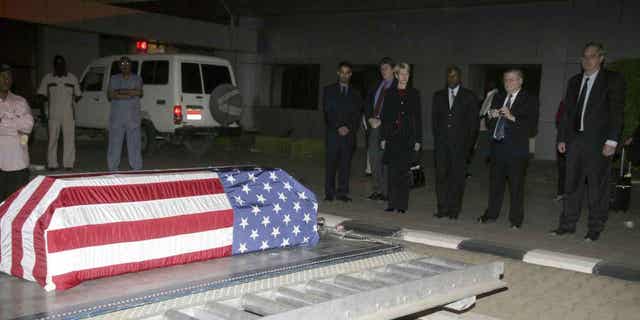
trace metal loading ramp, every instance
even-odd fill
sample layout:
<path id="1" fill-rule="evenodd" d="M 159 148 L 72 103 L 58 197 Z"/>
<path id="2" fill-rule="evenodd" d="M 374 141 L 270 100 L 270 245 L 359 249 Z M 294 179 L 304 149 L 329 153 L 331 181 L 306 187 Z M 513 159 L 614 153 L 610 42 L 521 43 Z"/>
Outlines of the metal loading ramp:
<path id="1" fill-rule="evenodd" d="M 197 319 L 234 320 L 263 319 L 267 320 L 316 319 L 392 319 L 436 307 L 450 304 L 451 308 L 462 310 L 471 306 L 475 301 L 475 296 L 504 287 L 505 283 L 498 279 L 503 272 L 502 263 L 492 263 L 484 265 L 467 265 L 459 262 L 432 257 L 424 257 L 416 259 L 352 273 L 342 274 L 330 277 L 254 293 L 247 293 L 238 298 L 208 302 L 202 305 L 181 309 L 172 309 L 165 312 L 163 316 L 154 319 L 188 320 Z"/>

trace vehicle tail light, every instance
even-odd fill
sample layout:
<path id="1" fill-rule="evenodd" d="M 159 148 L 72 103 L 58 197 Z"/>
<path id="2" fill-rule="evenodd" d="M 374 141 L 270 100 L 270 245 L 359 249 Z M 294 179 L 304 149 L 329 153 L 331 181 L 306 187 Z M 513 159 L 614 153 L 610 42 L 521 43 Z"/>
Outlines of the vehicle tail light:
<path id="1" fill-rule="evenodd" d="M 182 106 L 180 105 L 175 105 L 173 109 L 173 114 L 174 124 L 179 124 L 183 121 L 183 117 Z"/>

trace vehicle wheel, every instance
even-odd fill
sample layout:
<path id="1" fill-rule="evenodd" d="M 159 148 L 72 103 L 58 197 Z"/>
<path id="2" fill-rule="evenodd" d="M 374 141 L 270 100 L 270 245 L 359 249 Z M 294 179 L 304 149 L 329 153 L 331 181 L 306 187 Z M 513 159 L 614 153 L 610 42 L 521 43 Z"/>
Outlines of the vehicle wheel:
<path id="1" fill-rule="evenodd" d="M 193 136 L 189 136 L 184 138 L 183 143 L 188 152 L 194 155 L 200 156 L 211 150 L 214 143 L 215 137 L 210 135 L 195 135 Z"/>
<path id="2" fill-rule="evenodd" d="M 143 154 L 151 154 L 155 149 L 157 145 L 156 137 L 157 133 L 155 129 L 151 123 L 144 122 L 141 127 L 141 150 Z"/>

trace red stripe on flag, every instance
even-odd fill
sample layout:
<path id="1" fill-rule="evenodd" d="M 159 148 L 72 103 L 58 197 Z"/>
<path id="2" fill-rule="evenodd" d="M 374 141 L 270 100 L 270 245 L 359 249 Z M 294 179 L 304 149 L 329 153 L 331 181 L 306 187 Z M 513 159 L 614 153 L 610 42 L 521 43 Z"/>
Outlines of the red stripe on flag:
<path id="1" fill-rule="evenodd" d="M 132 263 L 123 264 L 71 272 L 66 274 L 54 276 L 52 279 L 56 286 L 56 290 L 64 290 L 75 286 L 84 281 L 131 272 L 136 272 L 161 267 L 173 265 L 182 264 L 222 257 L 230 256 L 232 251 L 232 245 L 224 247 L 162 258 Z"/>
<path id="2" fill-rule="evenodd" d="M 207 179 L 191 180 L 151 183 L 146 183 L 106 186 L 91 186 L 73 187 L 65 188 L 60 192 L 61 206 L 66 207 L 83 205 L 145 201 L 188 197 L 224 193 L 224 188 L 218 178 Z"/>
<path id="3" fill-rule="evenodd" d="M 79 187 L 64 188 L 60 193 L 57 200 L 51 204 L 45 213 L 39 218 L 34 231 L 34 248 L 36 256 L 36 260 L 33 271 L 34 278 L 44 286 L 47 265 L 46 258 L 46 250 L 44 242 L 44 232 L 49 226 L 53 214 L 57 208 L 72 206 L 123 202 L 146 201 L 213 194 L 224 193 L 224 187 L 218 178 L 189 180 L 154 183 L 143 183 L 126 185 Z"/>
<path id="4" fill-rule="evenodd" d="M 233 226 L 233 209 L 155 219 L 127 222 L 122 222 L 94 225 L 81 226 L 63 229 L 48 231 L 47 236 L 48 253 L 53 253 L 68 250 L 109 244 L 147 240 L 225 228 Z"/>
<path id="5" fill-rule="evenodd" d="M 20 188 L 20 189 L 11 195 L 4 201 L 0 207 L 0 220 L 1 220 L 8 210 L 8 209 L 14 201 L 16 199 L 23 188 Z M 2 247 L 0 244 L 0 263 L 2 260 Z M 0 233 L 1 235 L 1 231 L 2 225 L 0 225 Z"/>
<path id="6" fill-rule="evenodd" d="M 134 171 L 102 172 L 73 173 L 63 174 L 56 174 L 48 175 L 46 176 L 58 179 L 75 178 L 83 178 L 104 176 L 111 175 L 143 175 L 166 174 L 178 173 L 197 172 L 211 172 L 210 168 L 189 168 L 185 169 L 166 169 Z"/>
<path id="7" fill-rule="evenodd" d="M 12 228 L 11 232 L 12 240 L 12 259 L 11 274 L 21 278 L 23 277 L 23 269 L 21 263 L 23 255 L 23 247 L 22 230 L 25 222 L 34 209 L 40 202 L 44 196 L 49 190 L 55 179 L 47 177 L 45 177 L 35 191 L 30 197 L 12 222 Z"/>

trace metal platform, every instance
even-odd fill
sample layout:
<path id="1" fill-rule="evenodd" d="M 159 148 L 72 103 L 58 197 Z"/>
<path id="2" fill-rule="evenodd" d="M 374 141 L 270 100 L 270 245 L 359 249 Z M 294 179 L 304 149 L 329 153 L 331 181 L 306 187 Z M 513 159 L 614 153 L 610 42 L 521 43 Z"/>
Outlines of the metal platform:
<path id="1" fill-rule="evenodd" d="M 478 266 L 470 266 L 440 259 L 434 260 L 405 251 L 400 246 L 364 241 L 345 240 L 335 236 L 325 236 L 315 248 L 300 248 L 261 252 L 129 274 L 87 282 L 67 291 L 47 293 L 35 284 L 4 275 L 0 275 L 0 319 L 251 319 L 259 314 L 265 319 L 327 319 L 327 309 L 345 316 L 331 319 L 355 319 L 355 315 L 371 314 L 386 310 L 387 314 L 375 319 L 388 319 L 394 314 L 405 313 L 410 309 L 424 309 L 453 302 L 505 286 L 499 279 L 503 266 L 497 263 Z M 335 287 L 347 294 L 323 296 L 319 289 Z M 285 307 L 260 314 L 260 307 Z M 225 317 L 225 311 L 243 315 L 239 318 Z M 468 299 L 458 302 L 459 309 L 470 303 Z M 344 310 L 358 305 L 364 308 L 351 310 L 345 314 Z M 354 303 L 360 300 L 377 303 L 372 304 Z"/>

